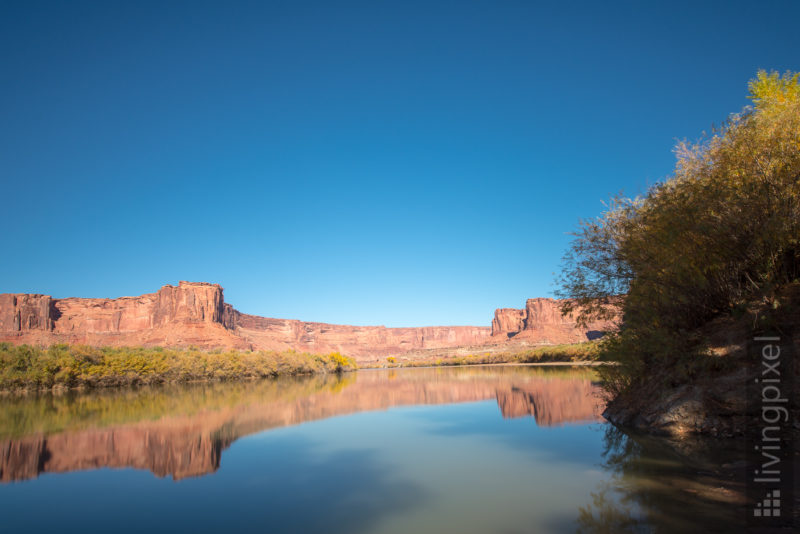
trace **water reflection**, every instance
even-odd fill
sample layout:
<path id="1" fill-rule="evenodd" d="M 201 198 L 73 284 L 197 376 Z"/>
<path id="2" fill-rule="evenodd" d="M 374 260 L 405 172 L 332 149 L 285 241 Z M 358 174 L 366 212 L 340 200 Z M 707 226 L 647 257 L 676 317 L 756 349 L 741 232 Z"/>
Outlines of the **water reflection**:
<path id="1" fill-rule="evenodd" d="M 722 465 L 742 465 L 742 451 L 732 450 L 728 444 L 708 440 L 701 442 L 679 444 L 650 436 L 627 433 L 606 424 L 604 439 L 603 466 L 610 476 L 602 481 L 591 494 L 592 504 L 579 507 L 578 532 L 586 533 L 683 532 L 734 532 L 740 529 L 746 513 L 744 509 L 743 474 L 732 468 L 721 469 Z"/>
<path id="2" fill-rule="evenodd" d="M 399 371 L 365 371 L 337 376 L 323 376 L 244 383 L 152 388 L 111 392 L 74 393 L 5 399 L 0 414 L 0 481 L 6 482 L 34 478 L 41 473 L 128 467 L 148 470 L 160 477 L 169 476 L 177 480 L 211 473 L 219 469 L 222 451 L 240 437 L 270 429 L 357 412 L 381 410 L 399 406 L 461 403 L 495 399 L 503 418 L 532 417 L 540 427 L 599 420 L 602 409 L 599 392 L 590 369 L 518 367 L 475 367 L 471 368 L 406 369 Z"/>

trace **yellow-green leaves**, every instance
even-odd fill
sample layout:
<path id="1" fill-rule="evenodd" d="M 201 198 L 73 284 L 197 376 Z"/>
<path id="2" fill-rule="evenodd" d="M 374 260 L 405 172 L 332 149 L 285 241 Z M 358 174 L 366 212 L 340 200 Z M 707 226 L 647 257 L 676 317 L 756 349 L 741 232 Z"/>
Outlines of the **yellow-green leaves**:
<path id="1" fill-rule="evenodd" d="M 767 105 L 773 105 L 795 101 L 800 97 L 800 84 L 798 84 L 798 77 L 800 77 L 800 73 L 792 73 L 787 71 L 783 76 L 779 75 L 777 71 L 768 72 L 764 70 L 760 70 L 757 74 L 756 78 L 750 81 L 748 85 L 750 94 L 748 98 L 752 99 L 758 108 Z"/>

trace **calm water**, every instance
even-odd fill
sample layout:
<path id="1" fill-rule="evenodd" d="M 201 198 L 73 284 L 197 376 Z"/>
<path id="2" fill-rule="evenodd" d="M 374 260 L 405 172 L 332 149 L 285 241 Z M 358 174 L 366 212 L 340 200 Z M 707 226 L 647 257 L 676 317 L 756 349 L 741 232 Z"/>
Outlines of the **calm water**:
<path id="1" fill-rule="evenodd" d="M 2 399 L 0 407 L 0 532 L 266 532 L 383 533 L 649 532 L 695 531 L 702 525 L 728 531 L 739 522 L 737 507 L 724 496 L 706 497 L 694 480 L 709 467 L 688 462 L 662 443 L 623 434 L 601 419 L 602 404 L 592 371 L 584 368 L 505 366 L 433 369 L 367 370 L 344 375 L 235 384 L 219 384 Z"/>

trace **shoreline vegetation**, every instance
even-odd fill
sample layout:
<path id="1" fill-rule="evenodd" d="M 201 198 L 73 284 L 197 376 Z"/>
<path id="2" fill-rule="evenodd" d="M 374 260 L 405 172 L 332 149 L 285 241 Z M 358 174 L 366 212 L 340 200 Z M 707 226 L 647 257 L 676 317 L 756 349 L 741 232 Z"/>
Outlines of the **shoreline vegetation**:
<path id="1" fill-rule="evenodd" d="M 92 389 L 197 382 L 242 381 L 291 376 L 336 373 L 360 369 L 354 359 L 339 353 L 318 354 L 289 351 L 277 352 L 269 351 L 203 350 L 194 348 L 130 347 L 99 347 L 59 344 L 46 347 L 6 343 L 0 343 L 0 393 L 63 389 Z M 532 364 L 555 365 L 599 365 L 610 363 L 598 360 L 599 351 L 597 342 L 532 347 L 526 350 L 407 360 L 391 356 L 382 361 L 360 366 L 366 369 Z"/>
<path id="2" fill-rule="evenodd" d="M 357 369 L 356 361 L 339 353 L 317 354 L 294 352 L 217 350 L 205 351 L 194 348 L 179 349 L 156 347 L 99 347 L 59 344 L 44 348 L 27 345 L 15 345 L 0 342 L 0 392 L 16 391 L 82 388 L 99 388 L 177 383 L 243 380 L 342 372 Z"/>
<path id="3" fill-rule="evenodd" d="M 412 360 L 401 357 L 387 357 L 384 363 L 361 366 L 365 368 L 386 368 L 456 366 L 505 364 L 566 364 L 607 363 L 599 360 L 600 353 L 598 342 L 585 342 L 581 343 L 537 346 L 524 350 L 513 350 L 498 352 L 477 352 L 463 356 L 421 358 Z"/>

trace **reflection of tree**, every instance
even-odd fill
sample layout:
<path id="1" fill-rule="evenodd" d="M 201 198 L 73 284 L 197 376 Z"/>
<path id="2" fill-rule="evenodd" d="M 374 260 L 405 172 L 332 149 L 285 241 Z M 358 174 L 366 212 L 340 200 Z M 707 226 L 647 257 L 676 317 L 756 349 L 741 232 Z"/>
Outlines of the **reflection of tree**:
<path id="1" fill-rule="evenodd" d="M 610 479 L 599 484 L 598 489 L 591 493 L 593 503 L 584 507 L 579 507 L 578 533 L 607 533 L 611 534 L 647 531 L 646 524 L 634 516 L 631 493 L 625 491 L 625 487 L 629 484 L 625 475 L 626 470 L 642 454 L 641 446 L 614 426 L 606 424 L 602 467 L 610 471 Z"/>
<path id="2" fill-rule="evenodd" d="M 643 525 L 633 517 L 629 506 L 608 500 L 607 493 L 610 485 L 603 482 L 603 489 L 592 493 L 592 504 L 585 507 L 579 507 L 578 528 L 578 533 L 605 533 L 612 534 L 632 532 L 637 532 L 643 530 Z"/>
<path id="3" fill-rule="evenodd" d="M 578 533 L 682 532 L 731 532 L 741 528 L 742 513 L 737 505 L 738 495 L 730 489 L 735 483 L 712 470 L 717 462 L 705 463 L 704 458 L 712 459 L 714 452 L 709 450 L 707 457 L 688 457 L 678 453 L 667 441 L 658 438 L 628 434 L 609 424 L 604 437 L 603 467 L 610 476 L 591 493 L 593 503 L 578 509 Z"/>

